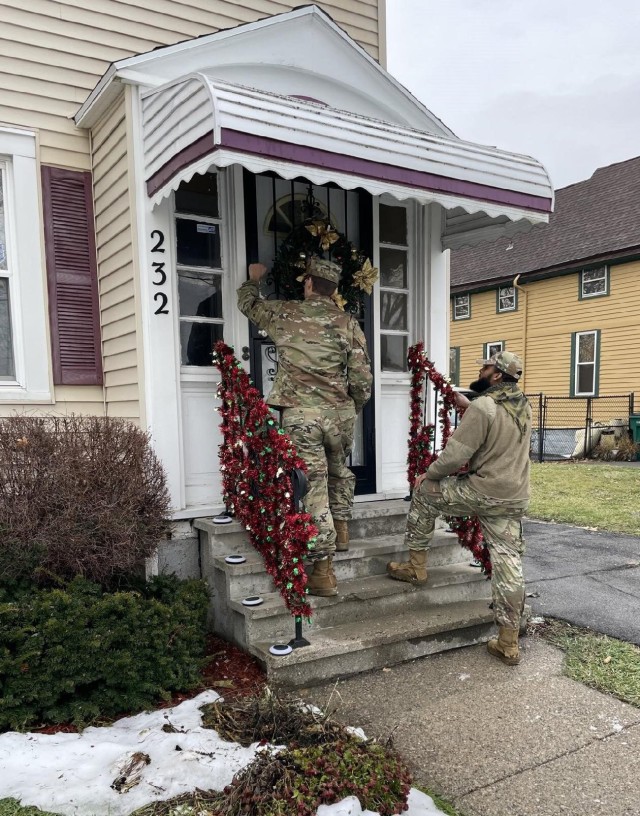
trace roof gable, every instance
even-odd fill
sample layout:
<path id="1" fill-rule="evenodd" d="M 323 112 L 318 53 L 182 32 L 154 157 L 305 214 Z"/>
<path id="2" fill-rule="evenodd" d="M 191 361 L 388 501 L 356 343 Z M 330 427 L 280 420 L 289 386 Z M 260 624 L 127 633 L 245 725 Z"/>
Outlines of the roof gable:
<path id="1" fill-rule="evenodd" d="M 452 132 L 405 88 L 386 71 L 321 9 L 313 4 L 291 11 L 154 50 L 113 63 L 78 112 L 74 120 L 80 127 L 91 127 L 119 91 L 119 83 L 125 81 L 154 88 L 190 73 L 203 72 L 220 79 L 284 95 L 310 97 L 331 106 L 367 116 L 372 116 L 439 135 L 453 136 Z"/>
<path id="2" fill-rule="evenodd" d="M 451 287 L 457 290 L 475 288 L 491 282 L 511 279 L 516 276 L 577 266 L 631 249 L 640 249 L 640 156 L 626 161 L 597 169 L 591 178 L 556 191 L 555 208 L 548 224 L 534 227 L 530 232 L 511 238 L 502 238 L 496 242 L 454 251 L 451 257 Z"/>

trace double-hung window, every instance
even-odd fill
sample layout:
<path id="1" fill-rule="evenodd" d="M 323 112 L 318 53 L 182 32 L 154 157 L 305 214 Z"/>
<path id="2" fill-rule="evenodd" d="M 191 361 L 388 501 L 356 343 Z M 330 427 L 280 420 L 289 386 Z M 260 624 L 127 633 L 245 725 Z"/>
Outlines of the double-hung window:
<path id="1" fill-rule="evenodd" d="M 504 312 L 515 311 L 517 307 L 517 293 L 514 286 L 506 286 L 502 287 L 499 287 L 497 291 L 497 312 L 501 313 Z"/>
<path id="2" fill-rule="evenodd" d="M 7 178 L 8 163 L 0 161 L 0 382 L 15 382 L 15 365 L 11 307 L 11 281 L 12 273 L 10 252 L 8 248 L 9 231 L 8 226 L 8 207 L 6 201 L 8 189 Z"/>
<path id="3" fill-rule="evenodd" d="M 213 366 L 212 351 L 216 341 L 223 339 L 223 276 L 222 243 L 218 177 L 216 173 L 207 173 L 203 175 L 197 174 L 189 181 L 182 183 L 175 194 L 175 218 L 177 265 L 180 311 L 181 366 Z"/>
<path id="4" fill-rule="evenodd" d="M 602 266 L 597 268 L 587 269 L 582 270 L 580 274 L 580 299 L 584 299 L 594 297 L 609 295 L 609 270 L 607 266 Z"/>
<path id="5" fill-rule="evenodd" d="M 42 214 L 35 134 L 27 130 L 0 125 L 0 404 L 51 403 L 51 368 L 47 329 L 44 268 L 41 237 Z"/>
<path id="6" fill-rule="evenodd" d="M 471 316 L 470 294 L 465 294 L 463 295 L 456 295 L 453 299 L 453 319 L 458 320 L 469 319 Z"/>
<path id="7" fill-rule="evenodd" d="M 575 332 L 572 336 L 572 357 L 571 396 L 597 396 L 598 390 L 599 359 L 600 349 L 600 331 Z"/>

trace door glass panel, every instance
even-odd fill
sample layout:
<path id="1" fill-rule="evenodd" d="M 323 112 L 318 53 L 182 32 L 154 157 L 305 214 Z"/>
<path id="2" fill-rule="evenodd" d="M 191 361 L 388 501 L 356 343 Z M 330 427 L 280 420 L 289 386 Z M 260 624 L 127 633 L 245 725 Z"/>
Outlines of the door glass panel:
<path id="1" fill-rule="evenodd" d="M 381 320 L 381 328 L 385 329 L 401 331 L 406 331 L 408 326 L 407 315 L 407 304 L 408 296 L 404 294 L 389 292 L 380 292 L 380 298 Z"/>
<path id="2" fill-rule="evenodd" d="M 223 339 L 223 326 L 219 324 L 181 320 L 180 325 L 181 349 L 181 364 L 195 366 L 212 366 L 212 353 L 215 342 Z"/>
<path id="3" fill-rule="evenodd" d="M 184 219 L 177 217 L 176 222 L 177 259 L 179 265 L 221 268 L 220 225 Z"/>
<path id="4" fill-rule="evenodd" d="M 407 366 L 408 338 L 404 335 L 381 335 L 381 365 L 383 370 L 388 371 L 407 371 Z"/>
<path id="5" fill-rule="evenodd" d="M 182 182 L 175 194 L 175 212 L 207 216 L 215 218 L 219 217 L 217 175 L 213 173 L 197 174 L 188 182 Z"/>
<path id="6" fill-rule="evenodd" d="M 220 275 L 213 275 L 201 272 L 191 271 L 180 271 L 179 276 L 179 290 L 180 312 L 181 316 L 195 316 L 213 318 L 222 318 L 222 279 Z"/>
<path id="7" fill-rule="evenodd" d="M 407 289 L 407 252 L 402 250 L 380 248 L 380 285 L 385 288 L 392 288 Z"/>
<path id="8" fill-rule="evenodd" d="M 9 281 L 5 278 L 0 278 L 0 380 L 15 380 L 15 374 L 11 328 L 9 296 Z"/>
<path id="9" fill-rule="evenodd" d="M 403 207 L 396 207 L 383 204 L 379 204 L 379 222 L 380 242 L 390 244 L 407 245 L 407 210 Z"/>

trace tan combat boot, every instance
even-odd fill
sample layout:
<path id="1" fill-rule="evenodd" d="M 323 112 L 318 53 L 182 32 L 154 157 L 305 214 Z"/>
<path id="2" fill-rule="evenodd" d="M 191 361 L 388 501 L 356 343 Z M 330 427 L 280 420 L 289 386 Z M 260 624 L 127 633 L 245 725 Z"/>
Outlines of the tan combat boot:
<path id="1" fill-rule="evenodd" d="M 519 664 L 520 660 L 518 641 L 518 630 L 500 626 L 498 637 L 488 641 L 487 648 L 490 654 L 498 658 L 506 664 L 511 666 Z"/>
<path id="2" fill-rule="evenodd" d="M 389 562 L 387 565 L 387 572 L 390 578 L 416 584 L 423 584 L 427 581 L 426 558 L 427 554 L 427 550 L 409 550 L 409 562 Z"/>
<path id="3" fill-rule="evenodd" d="M 341 552 L 348 551 L 349 547 L 349 538 L 348 521 L 344 520 L 334 520 L 334 525 L 336 532 L 336 551 Z"/>
<path id="4" fill-rule="evenodd" d="M 333 571 L 332 559 L 329 557 L 313 562 L 313 570 L 308 576 L 307 588 L 310 595 L 325 597 L 330 597 L 338 594 L 336 577 Z"/>

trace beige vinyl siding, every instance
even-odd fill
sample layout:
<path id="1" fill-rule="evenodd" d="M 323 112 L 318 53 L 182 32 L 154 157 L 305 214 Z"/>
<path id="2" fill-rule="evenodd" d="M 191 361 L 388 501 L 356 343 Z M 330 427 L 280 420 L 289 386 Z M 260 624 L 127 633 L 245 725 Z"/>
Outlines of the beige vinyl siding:
<path id="1" fill-rule="evenodd" d="M 578 272 L 525 284 L 518 295 L 518 312 L 495 314 L 495 290 L 471 294 L 471 319 L 466 321 L 451 321 L 451 345 L 460 347 L 461 384 L 467 384 L 478 372 L 474 360 L 482 353 L 482 343 L 491 340 L 504 340 L 509 350 L 524 354 L 524 388 L 529 393 L 543 392 L 548 395 L 566 396 L 570 394 L 571 370 L 571 339 L 574 332 L 600 330 L 600 363 L 598 391 L 600 395 L 619 395 L 635 392 L 640 402 L 640 261 L 610 266 L 610 295 L 579 300 L 579 277 Z M 526 321 L 526 344 L 522 341 Z"/>
<path id="2" fill-rule="evenodd" d="M 132 218 L 131 214 L 127 146 L 127 128 L 125 112 L 125 93 L 92 131 L 94 199 L 99 278 L 101 327 L 104 365 L 104 382 L 106 411 L 108 416 L 121 416 L 136 420 L 140 419 L 138 340 L 132 240 Z"/>
<path id="3" fill-rule="evenodd" d="M 300 4 L 296 1 L 256 0 L 94 0 L 30 0 L 27 4 L 13 0 L 0 0 L 0 122 L 40 130 L 41 162 L 76 169 L 90 169 L 88 136 L 76 128 L 71 119 L 111 62 L 153 49 L 291 10 Z M 374 57 L 378 59 L 378 0 L 337 0 L 317 3 Z"/>

